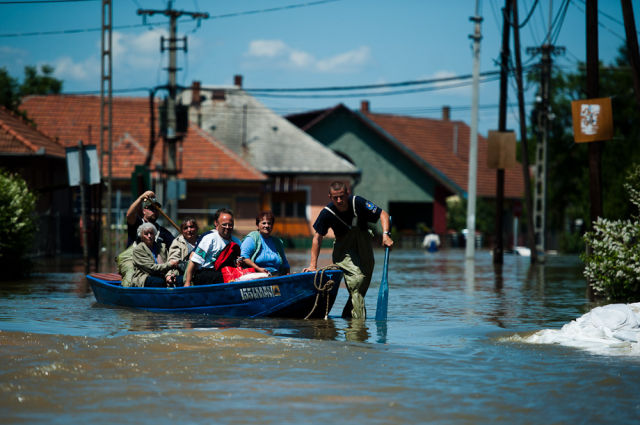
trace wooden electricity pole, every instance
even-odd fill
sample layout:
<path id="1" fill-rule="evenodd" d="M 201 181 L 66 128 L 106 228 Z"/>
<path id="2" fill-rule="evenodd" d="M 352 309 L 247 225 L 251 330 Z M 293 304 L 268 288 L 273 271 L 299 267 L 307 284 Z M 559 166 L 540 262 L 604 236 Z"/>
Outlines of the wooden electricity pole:
<path id="1" fill-rule="evenodd" d="M 598 9 L 597 0 L 586 0 L 586 56 L 587 60 L 586 69 L 586 97 L 589 99 L 598 98 L 599 94 L 599 62 L 598 39 Z M 601 161 L 603 141 L 590 142 L 588 147 L 589 159 L 590 195 L 590 219 L 592 223 L 602 216 L 603 210 L 602 202 Z"/>
<path id="2" fill-rule="evenodd" d="M 508 78 L 509 56 L 509 42 L 511 11 L 511 0 L 505 0 L 505 6 L 503 9 L 503 27 L 501 57 L 500 80 L 499 117 L 498 131 L 502 132 L 506 132 L 507 104 Z M 493 256 L 493 264 L 503 264 L 503 215 L 504 193 L 504 169 L 499 168 L 496 172 L 496 206 L 495 229 L 495 244 Z M 469 234 L 467 238 L 467 243 L 469 243 Z M 475 234 L 470 236 L 475 239 Z"/>

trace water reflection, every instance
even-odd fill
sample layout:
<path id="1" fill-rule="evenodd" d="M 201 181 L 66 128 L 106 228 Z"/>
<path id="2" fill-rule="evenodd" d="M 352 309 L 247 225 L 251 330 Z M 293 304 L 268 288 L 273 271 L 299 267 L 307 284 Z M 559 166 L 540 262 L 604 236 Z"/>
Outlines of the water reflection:
<path id="1" fill-rule="evenodd" d="M 368 327 L 365 320 L 359 319 L 351 319 L 348 323 L 344 331 L 345 335 L 345 340 L 353 342 L 361 342 L 368 341 L 370 336 Z"/>
<path id="2" fill-rule="evenodd" d="M 383 321 L 376 321 L 376 333 L 377 337 L 376 342 L 379 343 L 383 344 L 387 342 L 387 321 L 385 320 Z"/>

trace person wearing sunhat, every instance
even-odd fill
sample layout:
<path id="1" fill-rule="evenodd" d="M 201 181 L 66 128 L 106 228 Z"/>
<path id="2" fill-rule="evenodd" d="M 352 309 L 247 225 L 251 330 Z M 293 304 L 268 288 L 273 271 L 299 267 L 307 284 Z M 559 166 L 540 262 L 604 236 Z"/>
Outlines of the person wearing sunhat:
<path id="1" fill-rule="evenodd" d="M 140 225 L 146 222 L 152 223 L 158 231 L 157 238 L 159 242 L 163 242 L 168 246 L 170 246 L 174 238 L 173 234 L 164 227 L 156 223 L 158 216 L 157 206 L 161 205 L 155 201 L 156 197 L 154 191 L 148 190 L 139 196 L 131 205 L 126 213 L 127 229 L 128 235 L 127 248 L 135 241 L 139 242 L 137 230 Z"/>

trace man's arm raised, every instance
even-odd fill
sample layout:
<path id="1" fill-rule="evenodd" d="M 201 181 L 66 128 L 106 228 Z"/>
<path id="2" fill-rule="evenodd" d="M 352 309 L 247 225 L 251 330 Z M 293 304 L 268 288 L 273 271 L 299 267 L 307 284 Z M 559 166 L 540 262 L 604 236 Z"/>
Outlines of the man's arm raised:
<path id="1" fill-rule="evenodd" d="M 138 215 L 141 215 L 142 203 L 145 198 L 151 199 L 155 198 L 155 193 L 149 189 L 142 194 L 132 203 L 127 211 L 126 216 L 126 220 L 129 225 L 134 225 Z"/>

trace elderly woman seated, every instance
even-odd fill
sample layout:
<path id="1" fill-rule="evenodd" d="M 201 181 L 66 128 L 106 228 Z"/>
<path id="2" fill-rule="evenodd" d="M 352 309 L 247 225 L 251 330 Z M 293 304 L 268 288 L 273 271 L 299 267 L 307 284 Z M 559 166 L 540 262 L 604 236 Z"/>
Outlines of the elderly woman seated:
<path id="1" fill-rule="evenodd" d="M 133 250 L 132 255 L 134 270 L 132 281 L 133 286 L 143 287 L 163 287 L 167 286 L 165 274 L 178 266 L 178 260 L 168 260 L 168 251 L 165 243 L 157 243 L 156 238 L 157 230 L 154 224 L 146 222 L 138 227 L 137 233 L 141 241 Z"/>
<path id="2" fill-rule="evenodd" d="M 278 238 L 271 236 L 275 219 L 273 213 L 269 211 L 262 211 L 256 218 L 257 231 L 250 232 L 244 239 L 241 246 L 241 256 L 238 262 L 244 267 L 253 267 L 257 272 L 266 273 L 270 275 L 284 275 L 290 273 L 290 267 L 284 251 L 284 247 L 282 241 Z"/>
<path id="3" fill-rule="evenodd" d="M 176 285 L 177 284 L 182 285 L 182 281 L 186 266 L 189 256 L 194 249 L 198 238 L 198 225 L 196 219 L 192 217 L 186 217 L 181 224 L 181 234 L 173 240 L 168 252 L 168 260 L 177 260 L 179 263 L 178 268 L 169 271 L 166 276 L 166 280 L 168 284 Z"/>

